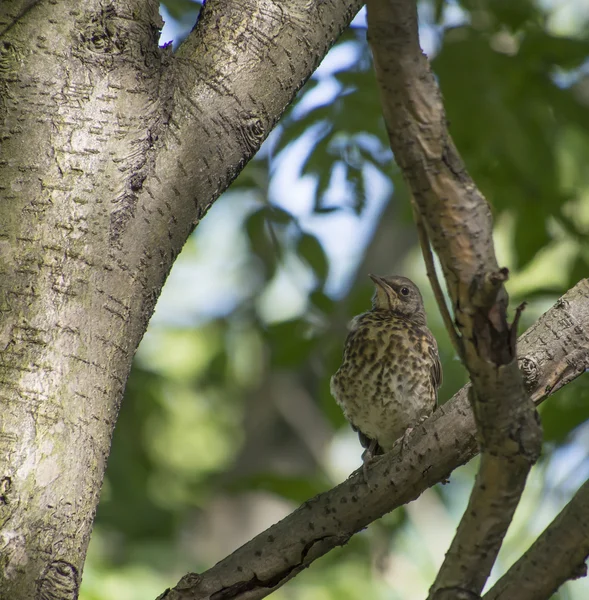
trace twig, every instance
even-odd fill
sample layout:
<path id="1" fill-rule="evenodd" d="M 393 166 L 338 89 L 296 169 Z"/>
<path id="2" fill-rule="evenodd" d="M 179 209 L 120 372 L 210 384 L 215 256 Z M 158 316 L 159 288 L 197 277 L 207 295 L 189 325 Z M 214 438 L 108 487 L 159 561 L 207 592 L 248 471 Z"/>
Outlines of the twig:
<path id="1" fill-rule="evenodd" d="M 513 348 L 515 351 L 517 340 L 517 331 L 520 319 L 523 312 L 527 305 L 527 302 L 522 302 L 517 308 L 513 321 L 511 325 L 511 333 L 510 337 Z"/>
<path id="2" fill-rule="evenodd" d="M 426 272 L 433 290 L 441 314 L 446 328 L 454 348 L 459 357 L 463 359 L 464 350 L 461 338 L 458 334 L 446 302 L 445 297 L 437 276 L 433 255 L 426 228 L 413 200 L 412 201 L 412 207 L 419 240 L 426 268 Z"/>

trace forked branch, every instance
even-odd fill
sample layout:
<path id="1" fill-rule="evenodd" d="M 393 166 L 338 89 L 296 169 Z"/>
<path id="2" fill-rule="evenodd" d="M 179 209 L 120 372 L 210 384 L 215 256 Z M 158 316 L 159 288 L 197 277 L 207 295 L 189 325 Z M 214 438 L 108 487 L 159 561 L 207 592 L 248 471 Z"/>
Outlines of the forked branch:
<path id="1" fill-rule="evenodd" d="M 454 322 L 440 301 L 440 307 L 451 338 L 459 350 L 472 380 L 471 401 L 483 456 L 468 506 L 428 598 L 435 600 L 479 597 L 493 565 L 524 488 L 528 472 L 539 456 L 542 441 L 539 420 L 525 388 L 516 360 L 516 323 L 510 325 L 507 319 L 507 295 L 503 286 L 508 274 L 507 268 L 499 268 L 494 251 L 491 214 L 488 204 L 468 174 L 447 130 L 445 114 L 439 90 L 430 66 L 419 45 L 416 0 L 368 0 L 368 38 L 372 48 L 385 119 L 392 149 L 413 197 L 421 243 L 427 264 L 433 262 L 429 253 L 428 238 L 440 261 L 454 309 Z M 442 295 L 430 273 L 438 302 Z"/>

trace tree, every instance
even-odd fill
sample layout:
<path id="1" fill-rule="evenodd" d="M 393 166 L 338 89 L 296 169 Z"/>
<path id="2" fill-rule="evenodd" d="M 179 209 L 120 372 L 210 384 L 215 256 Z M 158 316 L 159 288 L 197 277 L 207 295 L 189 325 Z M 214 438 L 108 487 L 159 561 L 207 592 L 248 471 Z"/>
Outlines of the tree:
<path id="1" fill-rule="evenodd" d="M 157 2 L 32 4 L 13 2 L 2 6 L 2 158 L 0 176 L 2 183 L 2 404 L 2 551 L 1 598 L 76 597 L 112 434 L 131 361 L 171 265 L 190 234 L 211 205 L 243 169 L 322 58 L 360 8 L 359 2 L 267 4 L 206 3 L 194 30 L 177 52 L 158 47 L 159 18 Z M 496 36 L 508 22 L 514 31 L 526 30 L 524 49 L 544 61 L 575 68 L 587 54 L 586 43 L 574 42 L 543 51 L 552 38 L 530 24 L 535 13 L 490 11 Z M 581 224 L 567 218 L 562 206 L 570 199 L 559 189 L 541 187 L 542 209 L 530 214 L 522 206 L 516 216 L 534 221 L 519 257 L 523 262 L 547 242 L 549 217 L 555 215 L 578 237 Z M 234 596 L 262 583 L 266 592 L 290 578 L 313 559 L 349 536 L 332 536 L 301 542 L 298 564 L 267 578 L 254 570 L 231 590 Z M 586 290 L 580 287 L 570 312 L 581 324 L 575 361 L 564 351 L 541 364 L 536 384 L 557 374 L 572 378 L 562 365 L 587 365 L 580 334 L 586 329 Z M 514 180 L 496 182 L 497 165 L 470 165 L 482 187 L 503 192 Z M 432 484 L 473 452 L 466 424 L 459 452 L 433 470 Z M 311 236 L 300 236 L 299 253 L 320 271 L 321 257 Z M 377 493 L 361 500 L 378 504 L 363 514 L 373 518 L 394 507 L 392 498 L 381 504 Z M 568 124 L 581 122 L 581 106 L 566 95 Z M 525 157 L 517 154 L 511 168 L 527 175 Z M 262 239 L 259 222 L 252 218 L 248 223 L 254 239 Z M 586 257 L 580 252 L 570 279 L 586 265 Z M 547 110 L 542 106 L 534 123 L 542 132 Z M 325 307 L 330 302 L 322 289 L 313 299 Z M 560 91 L 543 80 L 544 92 L 557 96 Z M 328 187 L 329 168 L 321 174 L 323 191 Z M 406 458 L 390 457 L 411 467 L 411 453 Z M 350 523 L 350 533 L 370 521 Z M 334 136 L 322 138 L 324 150 Z M 432 437 L 435 421 L 425 429 Z M 561 133 L 555 119 L 552 134 Z M 467 34 L 476 35 L 476 28 L 465 28 Z M 375 467 L 384 472 L 390 461 Z"/>

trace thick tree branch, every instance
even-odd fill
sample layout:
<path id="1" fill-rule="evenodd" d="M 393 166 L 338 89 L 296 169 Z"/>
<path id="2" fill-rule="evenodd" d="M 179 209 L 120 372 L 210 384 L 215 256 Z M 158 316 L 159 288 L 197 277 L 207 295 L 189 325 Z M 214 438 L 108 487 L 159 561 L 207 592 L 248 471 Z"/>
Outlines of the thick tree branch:
<path id="1" fill-rule="evenodd" d="M 507 295 L 502 284 L 507 278 L 507 269 L 499 269 L 493 246 L 491 213 L 488 204 L 469 176 L 450 137 L 439 91 L 427 59 L 419 47 L 416 0 L 368 0 L 368 31 L 391 147 L 415 200 L 415 204 L 433 247 L 439 256 L 453 304 L 455 319 L 460 335 L 462 356 L 472 380 L 471 403 L 474 411 L 482 454 L 480 466 L 468 506 L 440 571 L 430 591 L 430 598 L 477 598 L 487 579 L 525 485 L 527 474 L 539 455 L 541 447 L 541 431 L 533 403 L 527 394 L 515 358 L 515 322 L 511 327 L 507 320 Z"/>
<path id="2" fill-rule="evenodd" d="M 269 2 L 262 0 L 208 0 L 196 30 L 176 56 L 158 46 L 161 21 L 156 0 L 28 2 L 0 2 L 0 331 L 0 599 L 76 596 L 118 408 L 133 356 L 172 263 L 201 216 L 249 160 L 302 85 L 360 7 L 360 0 Z"/>
<path id="3" fill-rule="evenodd" d="M 201 575 L 191 574 L 182 579 L 176 587 L 163 593 L 160 600 L 247 600 L 263 598 L 285 583 L 333 547 L 344 544 L 353 534 L 384 514 L 418 497 L 426 488 L 446 479 L 453 470 L 476 454 L 475 423 L 468 402 L 468 385 L 410 435 L 408 445 L 401 454 L 395 450 L 370 466 L 370 489 L 366 486 L 361 469 L 337 487 L 308 501 L 293 513 L 246 544 Z M 539 403 L 549 394 L 582 373 L 589 365 L 589 280 L 583 280 L 567 293 L 519 339 L 519 348 L 527 386 L 534 400 Z"/>
<path id="4" fill-rule="evenodd" d="M 484 596 L 484 600 L 548 600 L 564 582 L 570 579 L 575 579 L 587 575 L 587 566 L 585 562 L 589 554 L 589 480 L 581 486 L 572 499 L 529 549 Z"/>

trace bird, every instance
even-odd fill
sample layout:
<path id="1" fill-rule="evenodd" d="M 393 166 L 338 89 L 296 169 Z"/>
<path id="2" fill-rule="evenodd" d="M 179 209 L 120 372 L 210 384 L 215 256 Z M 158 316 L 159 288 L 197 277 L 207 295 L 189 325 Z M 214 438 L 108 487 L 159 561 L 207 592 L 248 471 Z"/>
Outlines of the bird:
<path id="1" fill-rule="evenodd" d="M 399 439 L 404 440 L 411 429 L 430 416 L 437 406 L 438 390 L 442 383 L 442 371 L 436 340 L 428 328 L 423 300 L 419 287 L 408 278 L 396 275 L 383 277 L 369 274 L 375 286 L 371 310 L 354 317 L 350 323 L 341 365 L 330 381 L 331 393 L 354 430 L 358 433 L 360 442 L 365 449 L 362 455 L 364 476 L 367 483 L 367 464 L 376 456 L 391 450 Z"/>

